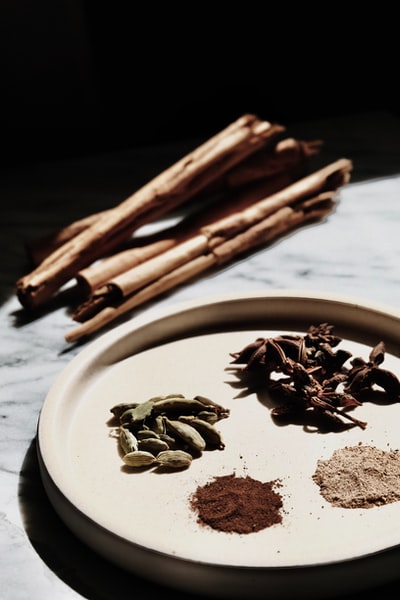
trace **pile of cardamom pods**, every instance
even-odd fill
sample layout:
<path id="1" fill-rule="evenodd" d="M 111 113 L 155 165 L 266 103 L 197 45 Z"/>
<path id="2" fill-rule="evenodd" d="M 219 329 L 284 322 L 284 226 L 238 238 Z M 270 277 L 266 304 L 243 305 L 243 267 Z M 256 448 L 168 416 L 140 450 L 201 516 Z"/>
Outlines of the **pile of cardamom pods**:
<path id="1" fill-rule="evenodd" d="M 140 403 L 133 402 L 116 404 L 110 409 L 117 424 L 118 447 L 126 466 L 139 469 L 152 467 L 169 470 L 184 469 L 190 466 L 193 459 L 201 456 L 205 449 L 224 449 L 225 445 L 220 432 L 215 426 L 216 421 L 229 416 L 229 410 L 208 398 L 199 395 L 189 399 L 182 394 L 168 394 L 168 395 L 152 397 Z"/>

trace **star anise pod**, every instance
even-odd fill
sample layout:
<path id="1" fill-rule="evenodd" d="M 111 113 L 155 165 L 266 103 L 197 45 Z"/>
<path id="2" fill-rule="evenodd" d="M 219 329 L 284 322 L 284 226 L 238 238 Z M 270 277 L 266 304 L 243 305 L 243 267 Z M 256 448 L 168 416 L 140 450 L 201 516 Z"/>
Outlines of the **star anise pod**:
<path id="1" fill-rule="evenodd" d="M 244 370 L 249 371 L 253 371 L 262 369 L 267 379 L 269 379 L 271 373 L 275 371 L 281 372 L 287 359 L 287 353 L 298 358 L 301 338 L 292 336 L 280 336 L 275 338 L 258 338 L 253 342 L 244 347 L 241 351 L 229 354 L 233 357 L 231 364 L 244 365 Z"/>
<path id="2" fill-rule="evenodd" d="M 345 390 L 353 394 L 365 395 L 366 392 L 372 392 L 374 385 L 382 388 L 388 395 L 390 399 L 400 399 L 400 381 L 394 373 L 381 367 L 384 360 L 386 351 L 384 342 L 381 341 L 372 349 L 369 355 L 369 360 L 365 361 L 362 357 L 356 357 L 351 362 L 352 367 L 347 375 L 347 380 L 345 386 Z"/>
<path id="3" fill-rule="evenodd" d="M 318 348 L 313 355 L 313 362 L 321 367 L 320 372 L 320 376 L 326 379 L 332 377 L 343 369 L 344 364 L 352 357 L 352 353 L 343 349 L 339 349 L 334 352 L 330 345 L 324 342 L 320 344 Z"/>
<path id="4" fill-rule="evenodd" d="M 320 346 L 321 343 L 329 344 L 332 348 L 336 346 L 343 340 L 337 336 L 332 333 L 333 327 L 334 326 L 327 323 L 323 323 L 317 326 L 311 325 L 308 330 L 305 336 L 304 336 L 306 344 L 309 346 Z"/>
<path id="5" fill-rule="evenodd" d="M 281 392 L 289 403 L 286 407 L 278 406 L 272 410 L 273 417 L 287 417 L 292 412 L 298 414 L 301 410 L 306 411 L 313 410 L 328 417 L 340 418 L 340 420 L 349 420 L 354 424 L 364 428 L 366 427 L 366 423 L 355 418 L 348 413 L 339 409 L 358 406 L 361 404 L 351 393 L 339 392 L 325 383 L 320 383 L 313 375 L 313 369 L 308 370 L 302 365 L 288 359 L 287 364 L 286 373 L 289 377 L 281 383 L 279 380 L 273 383 L 273 390 Z"/>

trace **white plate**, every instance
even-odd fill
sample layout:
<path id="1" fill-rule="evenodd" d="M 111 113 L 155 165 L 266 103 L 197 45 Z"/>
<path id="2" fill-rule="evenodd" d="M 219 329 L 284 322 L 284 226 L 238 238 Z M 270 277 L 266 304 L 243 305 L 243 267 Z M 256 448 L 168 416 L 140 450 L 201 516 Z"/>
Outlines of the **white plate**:
<path id="1" fill-rule="evenodd" d="M 329 458 L 336 448 L 363 443 L 386 449 L 400 447 L 400 404 L 378 405 L 366 402 L 351 414 L 369 423 L 365 430 L 356 427 L 340 432 L 321 432 L 292 424 L 277 426 L 255 394 L 246 394 L 234 385 L 239 380 L 228 370 L 231 354 L 257 338 L 285 332 L 305 332 L 310 324 L 331 323 L 346 349 L 367 359 L 372 346 L 382 339 L 387 345 L 384 367 L 400 374 L 400 312 L 388 307 L 361 302 L 356 299 L 278 290 L 272 292 L 218 296 L 199 303 L 187 303 L 131 320 L 92 342 L 63 371 L 47 395 L 39 417 L 37 442 L 43 480 L 51 502 L 70 529 L 96 552 L 133 573 L 180 590 L 229 598 L 320 598 L 362 589 L 394 578 L 398 575 L 400 502 L 367 509 L 342 509 L 326 503 L 312 477 L 319 459 Z M 158 474 L 153 471 L 126 473 L 110 430 L 111 407 L 120 402 L 142 400 L 172 392 L 208 396 L 230 410 L 230 416 L 217 423 L 226 445 L 224 450 L 206 451 L 186 471 Z M 281 480 L 284 506 L 283 523 L 249 534 L 225 533 L 199 524 L 188 500 L 198 486 L 233 472 L 263 481 Z"/>

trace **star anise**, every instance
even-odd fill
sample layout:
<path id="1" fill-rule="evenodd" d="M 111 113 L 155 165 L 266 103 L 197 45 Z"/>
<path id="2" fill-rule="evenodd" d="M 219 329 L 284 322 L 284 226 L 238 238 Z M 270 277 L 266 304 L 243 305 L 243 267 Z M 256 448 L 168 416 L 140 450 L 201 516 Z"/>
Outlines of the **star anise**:
<path id="1" fill-rule="evenodd" d="M 300 336 L 280 336 L 275 338 L 258 338 L 253 342 L 245 346 L 241 351 L 229 354 L 233 359 L 230 364 L 244 365 L 243 370 L 256 372 L 262 370 L 268 380 L 272 372 L 281 372 L 287 358 L 292 355 L 299 359 L 301 339 Z"/>
<path id="2" fill-rule="evenodd" d="M 337 336 L 332 333 L 334 326 L 327 323 L 323 323 L 317 326 L 311 325 L 308 330 L 304 337 L 306 344 L 310 346 L 320 346 L 322 343 L 327 344 L 332 348 L 338 345 L 342 340 L 341 338 Z"/>
<path id="3" fill-rule="evenodd" d="M 317 326 L 311 325 L 305 335 L 281 335 L 271 338 L 258 338 L 239 352 L 231 353 L 231 365 L 237 365 L 236 371 L 240 375 L 244 373 L 262 375 L 267 389 L 286 402 L 282 405 L 275 407 L 271 412 L 274 417 L 313 410 L 320 414 L 337 419 L 351 421 L 353 425 L 365 428 L 367 424 L 353 417 L 347 410 L 361 405 L 366 391 L 370 391 L 376 385 L 382 388 L 391 400 L 400 400 L 400 382 L 395 374 L 381 367 L 385 354 L 385 346 L 382 341 L 371 350 L 368 362 L 359 357 L 354 358 L 350 361 L 351 369 L 344 365 L 351 359 L 352 353 L 342 348 L 335 348 L 342 342 L 341 338 L 333 334 L 333 326 L 326 323 Z"/>
<path id="4" fill-rule="evenodd" d="M 400 381 L 394 373 L 388 370 L 384 369 L 380 366 L 384 361 L 386 349 L 383 340 L 372 349 L 369 355 L 369 360 L 365 361 L 362 357 L 356 357 L 351 361 L 352 367 L 348 373 L 345 386 L 345 390 L 351 393 L 365 395 L 366 392 L 371 392 L 374 386 L 378 386 L 384 390 L 390 399 L 394 400 L 400 398 Z"/>
<path id="5" fill-rule="evenodd" d="M 302 364 L 287 359 L 285 373 L 289 376 L 284 383 L 286 397 L 291 396 L 291 401 L 297 404 L 301 403 L 302 410 L 306 411 L 310 409 L 330 417 L 333 416 L 349 420 L 362 428 L 366 428 L 366 423 L 355 418 L 346 412 L 339 409 L 358 406 L 362 404 L 352 394 L 345 392 L 339 392 L 332 386 L 334 379 L 326 380 L 321 383 L 313 374 L 314 369 L 306 369 Z M 276 391 L 282 385 L 278 380 L 274 385 Z M 272 415 L 277 416 L 281 411 L 272 410 Z M 293 403 L 292 408 L 298 409 Z"/>

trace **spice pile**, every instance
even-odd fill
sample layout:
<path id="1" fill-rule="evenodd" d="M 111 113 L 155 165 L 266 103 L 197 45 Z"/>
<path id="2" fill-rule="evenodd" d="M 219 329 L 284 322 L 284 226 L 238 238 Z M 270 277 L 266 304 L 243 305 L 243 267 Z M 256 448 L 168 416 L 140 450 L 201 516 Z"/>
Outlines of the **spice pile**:
<path id="1" fill-rule="evenodd" d="M 345 508 L 369 508 L 395 502 L 400 500 L 400 450 L 387 451 L 371 446 L 360 445 L 336 449 L 329 460 L 319 460 L 313 479 L 320 488 L 321 495 L 334 506 Z"/>
<path id="2" fill-rule="evenodd" d="M 324 323 L 317 326 L 310 326 L 305 335 L 282 335 L 272 338 L 259 338 L 245 347 L 241 351 L 232 353 L 232 368 L 241 378 L 253 375 L 278 399 L 285 402 L 271 410 L 272 416 L 280 419 L 304 415 L 312 411 L 325 418 L 342 423 L 346 420 L 350 422 L 350 426 L 358 426 L 364 430 L 368 424 L 351 415 L 346 411 L 361 405 L 376 386 L 382 389 L 389 401 L 400 401 L 400 381 L 395 374 L 381 366 L 385 357 L 385 344 L 381 340 L 370 352 L 368 361 L 361 357 L 353 357 L 351 352 L 342 348 L 335 349 L 343 340 L 334 334 L 332 325 Z M 346 362 L 350 361 L 350 367 L 346 367 Z"/>
<path id="3" fill-rule="evenodd" d="M 194 457 L 200 457 L 205 449 L 217 449 L 222 450 L 225 446 L 221 434 L 214 425 L 219 420 L 229 416 L 229 410 L 207 398 L 199 395 L 189 399 L 180 393 L 153 397 L 141 403 L 120 403 L 110 409 L 118 425 L 117 434 L 124 464 L 133 468 L 183 469 L 189 467 Z"/>
<path id="4" fill-rule="evenodd" d="M 233 474 L 217 477 L 203 486 L 199 486 L 191 498 L 191 506 L 197 513 L 199 522 L 220 531 L 230 533 L 234 532 L 243 534 L 252 533 L 282 522 L 281 510 L 283 506 L 283 500 L 276 488 L 280 485 L 279 481 L 264 482 L 248 477 L 238 477 Z"/>

